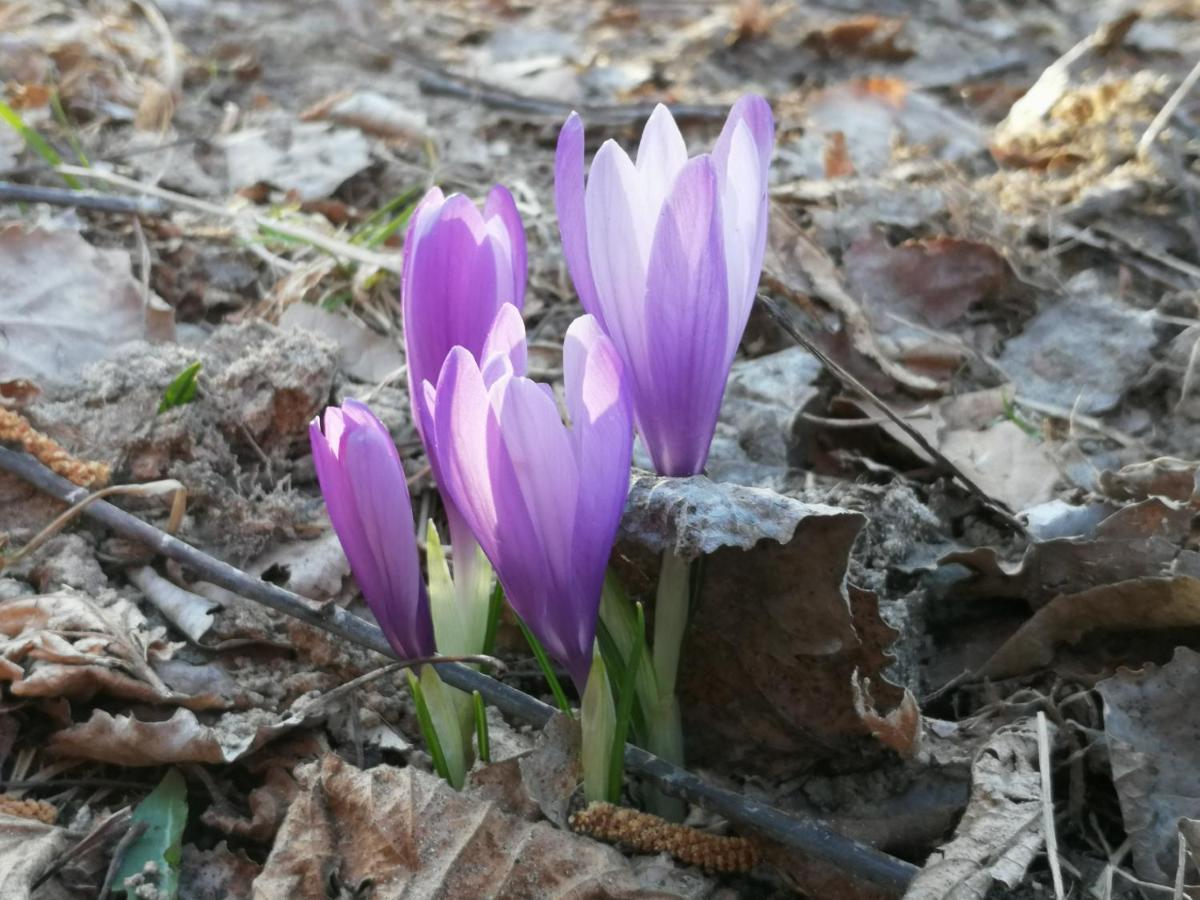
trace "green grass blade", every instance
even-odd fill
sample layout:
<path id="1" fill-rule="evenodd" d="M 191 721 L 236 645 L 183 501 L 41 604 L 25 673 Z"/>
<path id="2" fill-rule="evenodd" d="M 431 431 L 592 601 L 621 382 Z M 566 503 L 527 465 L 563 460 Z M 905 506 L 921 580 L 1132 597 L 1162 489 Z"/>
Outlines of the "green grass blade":
<path id="1" fill-rule="evenodd" d="M 408 683 L 413 696 L 417 714 L 419 727 L 430 754 L 435 770 L 447 783 L 451 782 L 450 771 L 427 704 L 423 691 L 417 678 L 411 671 L 407 670 Z"/>
<path id="2" fill-rule="evenodd" d="M 645 638 L 645 620 L 644 609 L 641 603 L 636 603 L 637 631 L 641 638 L 634 641 L 630 656 L 617 683 L 618 698 L 611 756 L 609 762 L 608 801 L 615 804 L 619 802 L 624 776 L 624 749 L 635 705 L 637 675 L 644 656 Z"/>
<path id="3" fill-rule="evenodd" d="M 17 134 L 21 136 L 28 146 L 52 167 L 57 167 L 63 164 L 63 160 L 57 152 L 38 132 L 26 125 L 18 113 L 2 100 L 0 100 L 0 119 L 10 126 Z M 82 184 L 71 175 L 61 175 L 66 184 L 73 189 L 82 189 Z"/>
<path id="4" fill-rule="evenodd" d="M 504 591 L 498 580 L 493 589 L 489 602 L 488 617 L 483 645 L 482 653 L 486 655 L 492 655 L 500 616 L 504 603 Z"/>
<path id="5" fill-rule="evenodd" d="M 518 624 L 538 663 L 548 683 L 560 711 L 571 716 L 571 707 L 568 699 L 544 649 L 532 632 L 518 616 L 517 618 Z"/>

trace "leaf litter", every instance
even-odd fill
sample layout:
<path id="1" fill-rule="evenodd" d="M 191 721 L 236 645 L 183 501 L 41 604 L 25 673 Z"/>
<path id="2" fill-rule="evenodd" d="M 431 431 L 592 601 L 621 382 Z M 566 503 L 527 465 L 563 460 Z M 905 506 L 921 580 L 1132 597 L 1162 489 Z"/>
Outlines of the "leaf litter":
<path id="1" fill-rule="evenodd" d="M 1197 852 L 1191 683 L 1200 635 L 1195 537 L 1198 280 L 1196 93 L 1181 95 L 1165 123 L 1155 121 L 1193 65 L 1200 20 L 1185 4 L 1150 4 L 1136 16 L 1071 0 L 1052 7 L 718 3 L 702 12 L 673 4 L 267 3 L 163 3 L 0 4 L 0 74 L 6 103 L 65 160 L 179 192 L 139 220 L 76 206 L 0 203 L 0 402 L 79 459 L 110 467 L 114 484 L 176 477 L 189 492 L 183 539 L 315 601 L 366 614 L 323 516 L 304 430 L 326 402 L 368 397 L 396 438 L 423 518 L 441 516 L 408 412 L 394 277 L 401 236 L 379 225 L 432 182 L 479 197 L 498 179 L 511 186 L 529 230 L 532 357 L 559 379 L 556 347 L 575 308 L 558 249 L 547 146 L 572 105 L 624 139 L 659 99 L 677 106 L 690 147 L 712 139 L 712 112 L 750 88 L 770 98 L 781 134 L 772 172 L 770 245 L 761 289 L 812 342 L 876 393 L 939 454 L 1019 518 L 1020 530 L 947 481 L 944 465 L 758 313 L 734 365 L 706 477 L 675 482 L 636 476 L 615 564 L 653 618 L 653 554 L 666 546 L 706 555 L 681 677 L 689 758 L 705 777 L 797 815 L 818 817 L 923 867 L 909 897 L 1053 896 L 1049 845 L 1071 892 L 1118 898 L 1176 882 L 1180 837 Z M 574 807 L 569 726 L 535 733 L 490 711 L 496 758 L 457 796 L 430 776 L 411 703 L 393 679 L 370 680 L 345 704 L 320 699 L 382 660 L 180 571 L 96 526 L 73 525 L 0 577 L 4 718 L 16 728 L 0 762 L 11 792 L 57 808 L 57 825 L 0 813 L 0 878 L 5 896 L 63 888 L 94 896 L 136 839 L 128 815 L 177 764 L 188 803 L 180 856 L 143 882 L 178 873 L 181 897 L 269 896 L 375 885 L 376 893 L 554 896 L 556 883 L 597 896 L 860 896 L 862 882 L 777 849 L 750 875 L 710 877 L 659 857 L 632 857 L 562 827 Z M 60 509 L 9 475 L 0 475 L 0 554 L 29 541 Z M 38 153 L 3 125 L 0 182 L 61 187 Z M 501 622 L 497 646 L 515 687 L 542 692 L 511 625 Z M 199 361 L 192 402 L 158 410 L 175 378 Z M 161 503 L 128 499 L 133 513 L 162 524 Z M 728 826 L 696 807 L 689 822 L 722 833 Z M 1036 710 L 1052 721 L 1048 748 L 1039 747 Z M 367 246 L 379 255 L 357 263 L 338 250 Z M 174 331 L 146 329 L 165 310 Z"/>

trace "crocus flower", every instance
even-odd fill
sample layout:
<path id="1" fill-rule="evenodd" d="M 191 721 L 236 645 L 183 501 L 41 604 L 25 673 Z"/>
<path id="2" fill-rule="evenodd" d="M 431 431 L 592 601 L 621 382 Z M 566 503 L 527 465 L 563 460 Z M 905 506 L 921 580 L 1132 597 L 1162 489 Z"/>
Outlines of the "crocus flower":
<path id="1" fill-rule="evenodd" d="M 628 374 L 638 430 L 660 475 L 682 476 L 700 473 L 706 461 L 729 370 L 749 315 L 761 270 L 767 232 L 767 170 L 775 136 L 771 110 L 763 98 L 748 94 L 735 103 L 712 152 L 689 159 L 683 139 L 669 111 L 659 104 L 644 128 L 635 163 L 610 139 L 596 153 L 585 186 L 583 123 L 574 112 L 561 129 L 557 146 L 555 184 L 556 206 L 567 265 L 583 307 L 596 318 L 622 358 Z"/>
<path id="2" fill-rule="evenodd" d="M 393 649 L 404 659 L 433 655 L 434 641 L 428 598 L 421 576 L 410 500 L 404 471 L 389 432 L 365 404 L 347 399 L 340 408 L 330 407 L 310 424 L 310 438 L 317 477 L 335 530 L 360 589 Z"/>
<path id="3" fill-rule="evenodd" d="M 511 604 L 552 657 L 566 667 L 582 693 L 587 680 L 605 571 L 627 494 L 632 444 L 632 418 L 620 358 L 591 315 L 578 318 L 567 331 L 564 346 L 565 400 L 572 427 L 564 426 L 552 390 L 525 377 L 526 351 L 523 322 L 515 307 L 502 306 L 478 362 L 466 348 L 455 348 L 448 356 L 435 386 L 427 382 L 425 391 L 434 426 L 434 447 L 447 490 L 493 565 Z"/>
<path id="4" fill-rule="evenodd" d="M 460 345 L 478 359 L 497 310 L 504 304 L 523 305 L 527 268 L 526 244 L 522 223 L 510 192 L 500 184 L 493 187 L 481 212 L 470 199 L 457 193 L 446 198 L 438 187 L 431 188 L 412 214 L 405 239 L 401 297 L 410 397 L 416 426 L 425 445 L 435 479 L 440 487 L 444 481 L 436 457 L 430 450 L 428 417 L 422 386 L 426 381 L 435 382 L 450 349 Z M 455 561 L 455 589 L 468 607 L 478 605 L 471 599 L 489 591 L 487 567 L 476 565 L 474 540 L 454 504 L 443 492 Z"/>

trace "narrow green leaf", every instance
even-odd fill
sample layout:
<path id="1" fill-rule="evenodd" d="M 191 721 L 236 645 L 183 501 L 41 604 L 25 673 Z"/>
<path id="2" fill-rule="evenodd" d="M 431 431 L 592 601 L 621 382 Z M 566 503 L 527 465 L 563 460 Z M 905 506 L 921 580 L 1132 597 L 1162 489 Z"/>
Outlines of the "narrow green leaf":
<path id="1" fill-rule="evenodd" d="M 201 368 L 201 363 L 198 361 L 191 364 L 175 377 L 165 390 L 157 411 L 160 414 L 172 408 L 187 404 L 193 401 L 197 392 L 196 378 Z"/>
<path id="2" fill-rule="evenodd" d="M 490 741 L 484 699 L 477 689 L 473 694 L 473 700 L 475 716 L 475 725 L 478 748 L 478 754 L 481 761 L 485 763 L 490 763 Z"/>
<path id="3" fill-rule="evenodd" d="M 420 198 L 422 191 L 421 187 L 413 187 L 405 190 L 391 199 L 368 217 L 354 232 L 349 241 L 354 244 L 376 247 L 386 241 L 388 237 L 406 223 Z M 392 216 L 398 210 L 402 212 L 397 216 Z"/>
<path id="4" fill-rule="evenodd" d="M 488 616 L 482 653 L 486 655 L 491 655 L 493 650 L 500 616 L 504 602 L 504 593 L 501 584 L 497 580 L 492 591 L 489 602 Z"/>
<path id="5" fill-rule="evenodd" d="M 616 722 L 616 715 L 611 686 L 602 654 L 594 648 L 592 663 L 581 704 L 582 745 L 581 752 L 585 798 L 590 802 L 603 801 L 609 798 L 611 777 L 611 760 Z"/>
<path id="6" fill-rule="evenodd" d="M 569 701 L 553 669 L 552 665 L 546 652 L 532 632 L 518 616 L 517 618 L 518 624 L 537 661 L 548 683 L 560 711 L 571 716 L 571 707 Z"/>
<path id="7" fill-rule="evenodd" d="M 0 119 L 9 125 L 17 134 L 21 136 L 30 148 L 52 167 L 63 165 L 63 160 L 57 152 L 38 132 L 26 125 L 18 113 L 0 98 Z M 62 174 L 65 183 L 73 189 L 78 190 L 82 188 L 82 184 L 72 176 Z"/>
<path id="8" fill-rule="evenodd" d="M 409 669 L 407 675 L 417 714 L 419 726 L 428 749 L 436 772 L 449 783 L 450 779 L 450 772 L 427 704 L 420 683 Z"/>
<path id="9" fill-rule="evenodd" d="M 143 823 L 147 828 L 128 848 L 114 882 L 113 891 L 132 896 L 124 887 L 125 879 L 141 873 L 148 862 L 152 862 L 158 871 L 157 895 L 170 900 L 178 895 L 179 871 L 182 852 L 181 839 L 188 813 L 186 786 L 178 770 L 170 769 L 157 787 L 139 803 L 132 815 L 131 823 Z"/>
<path id="10" fill-rule="evenodd" d="M 597 635 L 613 680 L 619 685 L 624 679 L 626 661 L 632 657 L 635 644 L 640 642 L 649 659 L 644 630 L 639 630 L 635 609 L 617 575 L 610 569 L 606 574 L 601 603 Z M 658 702 L 658 689 L 653 665 L 641 665 L 635 672 L 635 704 L 632 714 L 633 733 L 641 740 L 648 734 L 647 717 L 651 716 Z"/>
<path id="11" fill-rule="evenodd" d="M 638 639 L 633 642 L 630 658 L 626 661 L 622 675 L 616 682 L 618 695 L 611 756 L 609 762 L 608 801 L 615 804 L 619 802 L 624 776 L 624 749 L 635 704 L 637 672 L 642 665 L 645 645 L 645 620 L 644 609 L 641 603 L 636 603 L 636 612 Z"/>

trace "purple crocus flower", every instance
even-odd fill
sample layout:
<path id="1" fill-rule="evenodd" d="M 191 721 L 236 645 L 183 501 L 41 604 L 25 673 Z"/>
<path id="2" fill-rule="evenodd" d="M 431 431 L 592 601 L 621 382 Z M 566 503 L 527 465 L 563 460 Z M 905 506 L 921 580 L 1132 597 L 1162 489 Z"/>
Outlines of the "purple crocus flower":
<path id="1" fill-rule="evenodd" d="M 443 486 L 465 517 L 494 568 L 512 606 L 554 659 L 566 667 L 582 694 L 588 677 L 604 573 L 627 496 L 632 444 L 632 420 L 621 360 L 593 317 L 583 316 L 570 325 L 564 343 L 565 400 L 572 427 L 564 426 L 551 388 L 524 378 L 526 355 L 524 327 L 516 308 L 501 307 L 479 363 L 466 348 L 455 348 L 447 357 L 437 383 L 424 386 L 434 425 L 435 449 L 444 478 Z"/>
<path id="2" fill-rule="evenodd" d="M 762 266 L 767 230 L 767 172 L 774 141 L 773 116 L 764 98 L 749 94 L 735 103 L 712 152 L 689 159 L 683 139 L 669 111 L 659 104 L 645 126 L 634 163 L 614 141 L 606 141 L 594 157 L 585 188 L 583 123 L 573 112 L 559 134 L 556 158 L 555 195 L 561 235 L 569 271 L 585 310 L 595 316 L 623 359 L 630 382 L 637 427 L 659 473 L 678 477 L 700 473 L 705 465 L 729 370 L 751 309 Z"/>
<path id="3" fill-rule="evenodd" d="M 522 223 L 510 192 L 500 184 L 493 187 L 481 213 L 472 200 L 458 193 L 446 198 L 438 187 L 431 188 L 412 214 L 405 239 L 401 297 L 410 398 L 416 425 L 424 443 L 436 483 L 444 484 L 436 456 L 430 451 L 429 418 L 421 385 L 435 381 L 451 348 L 462 346 L 479 360 L 488 331 L 501 304 L 523 306 L 527 269 L 526 243 Z M 476 575 L 470 531 L 443 490 L 452 546 L 456 547 L 456 590 L 469 591 Z"/>
<path id="4" fill-rule="evenodd" d="M 340 408 L 331 406 L 310 424 L 310 438 L 316 471 L 332 524 L 367 603 L 398 656 L 409 659 L 428 656 L 435 652 L 429 601 L 421 576 L 411 505 L 404 471 L 390 433 L 365 404 L 347 399 Z"/>

